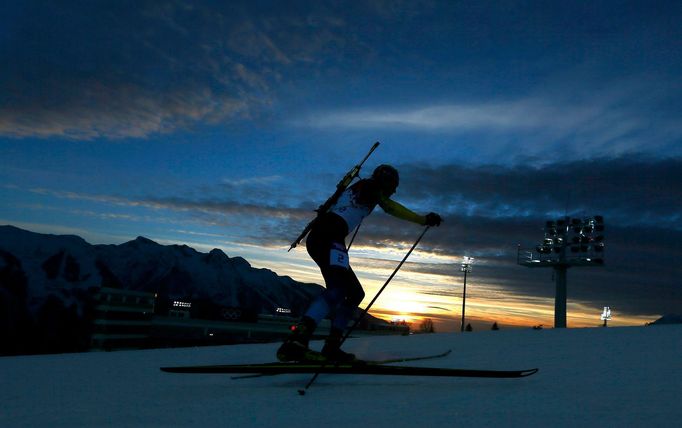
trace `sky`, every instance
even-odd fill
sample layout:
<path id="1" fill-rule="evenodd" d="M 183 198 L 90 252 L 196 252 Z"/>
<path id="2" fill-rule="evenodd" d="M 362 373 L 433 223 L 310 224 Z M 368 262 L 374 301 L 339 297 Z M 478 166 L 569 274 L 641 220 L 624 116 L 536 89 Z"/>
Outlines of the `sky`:
<path id="1" fill-rule="evenodd" d="M 573 268 L 568 271 L 568 326 L 599 326 L 603 306 L 611 306 L 614 325 L 640 325 L 669 313 L 682 313 L 682 225 L 682 106 L 681 3 L 662 1 L 545 2 L 387 1 L 345 2 L 331 1 L 175 1 L 60 2 L 10 1 L 0 5 L 0 222 L 44 233 L 77 234 L 94 244 L 121 243 L 142 235 L 161 243 L 184 243 L 205 252 L 215 247 L 297 280 L 322 283 L 322 278 L 303 248 L 285 251 L 344 174 L 362 158 L 376 140 L 382 143 L 360 172 L 366 178 L 378 164 L 393 164 L 401 173 L 401 185 L 393 198 L 418 213 L 438 212 L 445 222 L 431 230 L 372 309 L 376 316 L 415 322 L 431 317 L 441 332 L 460 329 L 463 280 L 459 267 L 464 255 L 476 259 L 467 280 L 466 316 L 475 327 L 553 325 L 554 285 L 552 269 L 528 269 L 517 264 L 517 247 L 532 248 L 542 240 L 545 220 L 601 215 L 605 217 L 605 266 Z M 365 222 L 351 251 L 351 263 L 365 287 L 368 302 L 422 231 L 420 226 L 395 219 L 377 209 Z"/>

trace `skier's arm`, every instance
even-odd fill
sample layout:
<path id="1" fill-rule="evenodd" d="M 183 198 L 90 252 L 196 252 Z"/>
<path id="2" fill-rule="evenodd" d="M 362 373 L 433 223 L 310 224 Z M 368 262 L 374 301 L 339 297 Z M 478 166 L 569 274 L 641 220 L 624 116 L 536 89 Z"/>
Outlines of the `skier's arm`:
<path id="1" fill-rule="evenodd" d="M 420 215 L 412 211 L 399 203 L 388 198 L 389 197 L 382 196 L 380 199 L 379 204 L 384 211 L 389 214 L 395 217 L 412 222 L 422 225 L 426 225 L 426 216 Z"/>

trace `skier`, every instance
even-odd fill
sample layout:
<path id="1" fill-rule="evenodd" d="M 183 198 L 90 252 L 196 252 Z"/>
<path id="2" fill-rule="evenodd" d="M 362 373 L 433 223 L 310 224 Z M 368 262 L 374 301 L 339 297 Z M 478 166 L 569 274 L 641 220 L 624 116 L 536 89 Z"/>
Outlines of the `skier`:
<path id="1" fill-rule="evenodd" d="M 346 362 L 355 361 L 355 356 L 340 349 L 343 334 L 348 322 L 365 295 L 361 285 L 350 266 L 345 240 L 346 236 L 357 227 L 373 210 L 377 204 L 387 213 L 398 218 L 426 226 L 439 226 L 442 220 L 438 214 L 430 213 L 424 216 L 415 213 L 390 198 L 395 192 L 399 184 L 399 175 L 397 170 L 389 165 L 381 165 L 374 170 L 371 178 L 360 180 L 345 190 L 328 212 L 322 214 L 315 222 L 306 241 L 306 247 L 309 254 L 319 267 L 326 283 L 326 290 L 313 301 L 300 321 L 291 328 L 291 333 L 278 350 L 277 357 L 280 361 L 323 361 Z M 334 312 L 330 332 L 320 353 L 308 349 L 309 340 L 317 326 L 330 312 Z"/>

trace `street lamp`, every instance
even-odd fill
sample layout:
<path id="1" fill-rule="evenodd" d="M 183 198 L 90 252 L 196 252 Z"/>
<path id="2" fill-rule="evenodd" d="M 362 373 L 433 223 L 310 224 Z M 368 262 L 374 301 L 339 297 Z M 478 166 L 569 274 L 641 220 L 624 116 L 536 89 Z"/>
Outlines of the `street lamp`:
<path id="1" fill-rule="evenodd" d="M 464 332 L 465 326 L 465 313 L 466 291 L 466 284 L 467 274 L 471 272 L 471 265 L 474 259 L 471 257 L 465 256 L 461 265 L 460 271 L 464 273 L 464 283 L 463 294 L 462 311 L 461 328 L 461 332 Z"/>

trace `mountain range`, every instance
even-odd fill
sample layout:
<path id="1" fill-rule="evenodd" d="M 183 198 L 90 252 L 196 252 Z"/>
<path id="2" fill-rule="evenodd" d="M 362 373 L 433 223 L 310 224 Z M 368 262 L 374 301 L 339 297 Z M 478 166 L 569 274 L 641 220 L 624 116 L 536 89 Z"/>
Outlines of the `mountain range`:
<path id="1" fill-rule="evenodd" d="M 229 257 L 218 248 L 206 253 L 201 253 L 185 245 L 162 245 L 143 237 L 118 245 L 91 245 L 79 236 L 39 234 L 11 226 L 0 226 L 0 315 L 0 337 L 3 343 L 1 353 L 64 351 L 85 346 L 81 322 L 93 311 L 92 291 L 104 287 L 155 293 L 159 301 L 188 300 L 209 302 L 215 306 L 237 308 L 248 314 L 275 314 L 278 308 L 288 308 L 293 316 L 301 314 L 314 296 L 321 292 L 322 287 L 316 284 L 302 283 L 269 270 L 254 268 L 242 257 Z M 33 338 L 26 344 L 27 337 Z"/>

